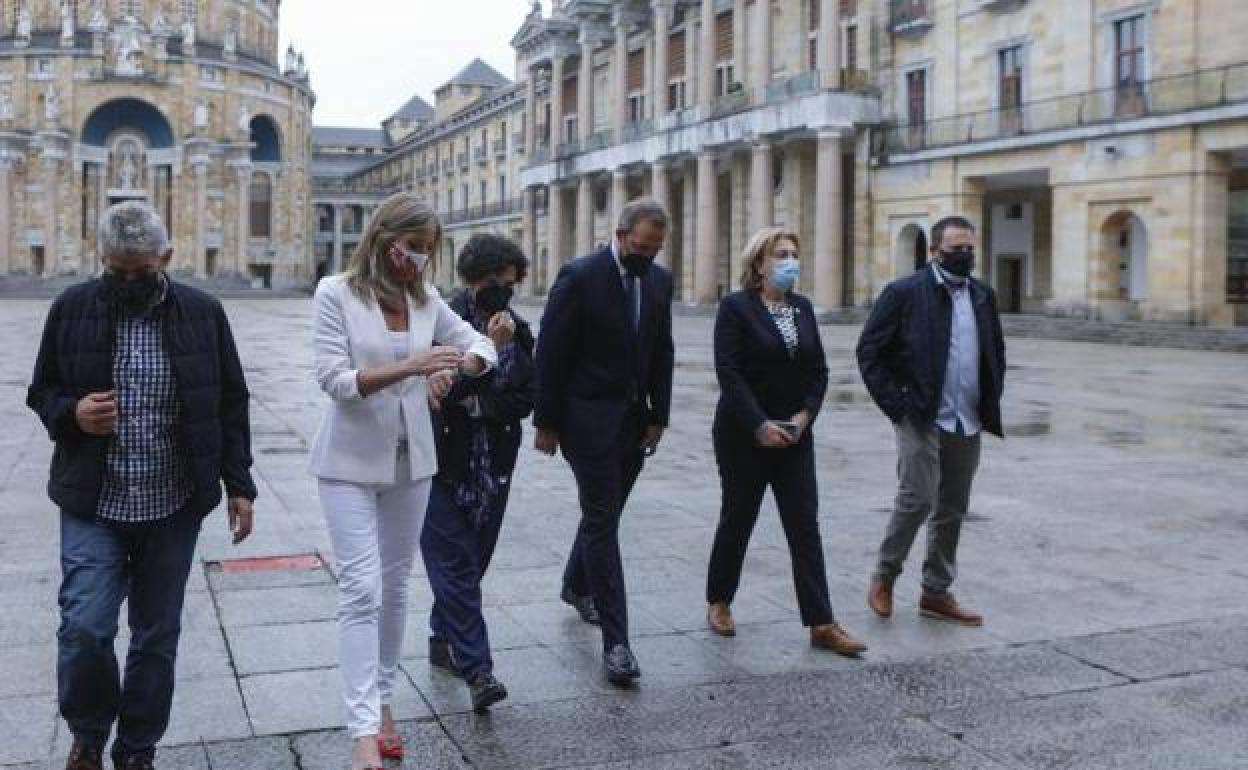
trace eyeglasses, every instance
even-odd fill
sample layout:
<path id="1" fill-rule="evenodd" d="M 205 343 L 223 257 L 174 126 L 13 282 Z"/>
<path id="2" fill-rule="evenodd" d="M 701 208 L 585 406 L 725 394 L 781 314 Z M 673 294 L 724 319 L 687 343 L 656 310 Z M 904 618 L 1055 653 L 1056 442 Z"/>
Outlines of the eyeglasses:
<path id="1" fill-rule="evenodd" d="M 799 254 L 796 250 L 784 249 L 774 251 L 775 258 L 780 259 L 795 259 L 799 258 Z"/>

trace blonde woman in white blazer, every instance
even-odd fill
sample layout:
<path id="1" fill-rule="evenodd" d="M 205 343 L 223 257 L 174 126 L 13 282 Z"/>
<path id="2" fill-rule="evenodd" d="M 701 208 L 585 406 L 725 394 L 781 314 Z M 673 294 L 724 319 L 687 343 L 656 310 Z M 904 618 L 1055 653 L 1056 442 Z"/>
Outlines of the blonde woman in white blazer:
<path id="1" fill-rule="evenodd" d="M 402 748 L 389 706 L 403 636 L 410 571 L 417 551 L 431 483 L 437 468 L 428 397 L 441 398 L 457 376 L 477 377 L 496 362 L 493 344 L 450 309 L 424 277 L 433 272 L 442 230 L 433 210 L 421 198 L 400 192 L 380 205 L 343 274 L 323 278 L 315 293 L 314 345 L 316 379 L 330 401 L 311 451 L 311 471 L 316 476 L 338 571 L 340 652 L 348 730 L 352 740 L 352 770 L 380 769 L 382 757 L 401 758 Z"/>

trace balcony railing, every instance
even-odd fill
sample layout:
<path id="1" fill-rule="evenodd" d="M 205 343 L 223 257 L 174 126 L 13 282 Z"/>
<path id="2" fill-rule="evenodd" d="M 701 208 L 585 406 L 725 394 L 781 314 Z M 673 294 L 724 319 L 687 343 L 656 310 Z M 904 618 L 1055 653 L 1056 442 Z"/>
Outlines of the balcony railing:
<path id="1" fill-rule="evenodd" d="M 496 157 L 501 158 L 505 157 L 507 152 L 507 142 L 506 138 L 498 138 L 493 140 L 493 150 Z"/>
<path id="2" fill-rule="evenodd" d="M 533 156 L 529 161 L 533 164 L 547 163 L 550 159 L 550 145 L 547 143 L 540 143 L 536 145 Z"/>
<path id="3" fill-rule="evenodd" d="M 881 150 L 886 154 L 915 152 L 923 150 L 1131 120 L 1152 116 L 1169 115 L 1248 102 L 1248 62 L 1221 68 L 1197 71 L 1128 85 L 1097 90 L 1002 108 L 938 119 L 919 124 L 891 126 L 883 132 Z"/>
<path id="4" fill-rule="evenodd" d="M 739 88 L 718 97 L 712 104 L 712 117 L 717 118 L 743 111 L 750 108 L 750 93 L 748 89 Z"/>
<path id="5" fill-rule="evenodd" d="M 462 152 L 457 154 L 457 164 L 459 169 L 465 171 L 469 168 L 468 152 Z"/>
<path id="6" fill-rule="evenodd" d="M 934 25 L 931 17 L 929 0 L 891 0 L 891 6 L 890 27 L 895 34 L 906 35 L 916 35 L 924 33 Z"/>
<path id="7" fill-rule="evenodd" d="M 480 205 L 476 205 L 452 211 L 446 212 L 443 218 L 444 224 L 460 224 L 479 220 L 520 214 L 523 210 L 523 199 L 517 198 Z"/>
<path id="8" fill-rule="evenodd" d="M 581 151 L 579 139 L 571 139 L 555 146 L 554 157 L 557 159 L 565 158 L 576 154 Z"/>
<path id="9" fill-rule="evenodd" d="M 768 83 L 766 89 L 767 103 L 778 103 L 787 101 L 800 96 L 816 93 L 821 89 L 821 73 L 817 70 L 810 70 Z"/>
<path id="10" fill-rule="evenodd" d="M 652 120 L 644 119 L 625 124 L 621 130 L 620 139 L 621 143 L 625 143 L 635 141 L 646 137 L 654 132 L 654 124 Z"/>
<path id="11" fill-rule="evenodd" d="M 524 131 L 515 131 L 512 135 L 512 144 L 517 153 L 524 153 L 526 150 L 526 135 Z"/>
<path id="12" fill-rule="evenodd" d="M 448 158 L 443 160 L 442 165 L 442 169 L 444 174 L 450 174 L 454 172 L 454 161 Z"/>
<path id="13" fill-rule="evenodd" d="M 488 164 L 488 153 L 487 149 L 484 145 L 473 147 L 473 158 L 478 164 L 483 165 Z"/>
<path id="14" fill-rule="evenodd" d="M 613 143 L 614 132 L 609 129 L 604 129 L 593 134 L 587 139 L 581 150 L 587 152 L 605 148 L 609 146 Z"/>
<path id="15" fill-rule="evenodd" d="M 435 162 L 426 166 L 426 173 L 429 178 L 435 180 L 439 178 L 439 165 Z"/>

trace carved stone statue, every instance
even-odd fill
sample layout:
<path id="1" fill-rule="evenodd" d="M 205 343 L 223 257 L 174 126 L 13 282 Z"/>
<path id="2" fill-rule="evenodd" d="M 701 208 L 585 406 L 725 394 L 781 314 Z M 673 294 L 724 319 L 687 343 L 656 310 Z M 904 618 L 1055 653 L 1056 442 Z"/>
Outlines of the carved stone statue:
<path id="1" fill-rule="evenodd" d="M 250 124 L 251 120 L 251 116 L 248 108 L 245 103 L 240 103 L 238 109 L 237 124 L 240 131 L 246 135 L 250 135 L 251 128 Z"/>
<path id="2" fill-rule="evenodd" d="M 307 70 L 304 57 L 301 51 L 297 56 L 295 71 L 300 78 L 307 79 Z"/>
<path id="3" fill-rule="evenodd" d="M 92 7 L 89 28 L 94 33 L 105 32 L 108 28 L 108 20 L 104 0 L 94 0 Z"/>
<path id="4" fill-rule="evenodd" d="M 75 38 L 75 21 L 73 4 L 67 0 L 62 0 L 60 4 L 61 32 L 61 42 L 72 44 Z"/>
<path id="5" fill-rule="evenodd" d="M 136 159 L 136 150 L 132 143 L 128 141 L 118 146 L 117 151 L 120 156 L 118 167 L 118 187 L 123 190 L 134 190 L 138 179 L 138 163 Z"/>
<path id="6" fill-rule="evenodd" d="M 181 27 L 182 43 L 184 53 L 192 53 L 196 44 L 196 29 L 194 19 L 188 16 L 184 19 Z"/>
<path id="7" fill-rule="evenodd" d="M 19 7 L 17 14 L 15 36 L 19 45 L 26 45 L 30 43 L 33 22 L 30 10 L 24 1 Z"/>
<path id="8" fill-rule="evenodd" d="M 151 25 L 152 34 L 159 37 L 168 37 L 171 31 L 171 27 L 167 16 L 164 11 L 163 5 L 157 5 Z"/>
<path id="9" fill-rule="evenodd" d="M 12 121 L 14 117 L 14 107 L 12 98 L 11 87 L 7 82 L 0 85 L 0 122 L 5 122 Z"/>
<path id="10" fill-rule="evenodd" d="M 117 48 L 115 72 L 120 75 L 129 76 L 143 75 L 143 51 L 139 28 L 133 19 L 129 19 L 123 27 L 118 31 L 117 40 Z"/>
<path id="11" fill-rule="evenodd" d="M 226 56 L 232 56 L 236 53 L 237 45 L 237 32 L 232 21 L 227 27 L 224 35 L 223 44 L 223 51 Z"/>
<path id="12" fill-rule="evenodd" d="M 202 99 L 197 102 L 193 112 L 193 123 L 194 127 L 198 132 L 207 129 L 209 122 L 209 109 L 207 103 Z"/>
<path id="13" fill-rule="evenodd" d="M 60 121 L 61 111 L 60 98 L 55 86 L 50 86 L 45 96 L 44 113 L 45 120 L 49 128 L 58 126 Z"/>
<path id="14" fill-rule="evenodd" d="M 297 63 L 295 50 L 292 45 L 288 45 L 285 57 L 285 62 L 284 73 L 291 73 L 295 72 Z"/>

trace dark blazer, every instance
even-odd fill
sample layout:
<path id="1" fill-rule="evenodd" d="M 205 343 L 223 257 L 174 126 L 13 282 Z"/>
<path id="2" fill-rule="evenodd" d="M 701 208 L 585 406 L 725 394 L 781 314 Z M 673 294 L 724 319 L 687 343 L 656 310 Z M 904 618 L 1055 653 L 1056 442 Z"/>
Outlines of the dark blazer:
<path id="1" fill-rule="evenodd" d="M 163 339 L 176 382 L 180 409 L 180 450 L 185 454 L 195 492 L 184 510 L 193 515 L 206 515 L 220 502 L 222 481 L 230 497 L 256 498 L 256 489 L 249 470 L 252 464 L 248 410 L 249 394 L 227 317 L 219 301 L 207 294 L 171 280 L 160 312 Z M 76 402 L 89 393 L 113 390 L 113 354 L 116 320 L 101 296 L 101 281 L 92 279 L 67 289 L 54 301 L 46 321 L 26 404 L 38 414 L 55 444 L 48 485 L 49 497 L 67 513 L 87 518 L 94 517 L 102 484 L 109 438 L 85 434 L 75 422 Z"/>
<path id="2" fill-rule="evenodd" d="M 812 426 L 822 406 L 828 383 L 828 370 L 815 314 L 809 300 L 795 293 L 787 294 L 787 302 L 797 310 L 795 319 L 799 336 L 796 354 L 790 357 L 778 327 L 766 307 L 758 290 L 748 289 L 728 294 L 720 302 L 714 329 L 714 361 L 721 392 L 712 429 L 716 441 L 756 446 L 755 432 L 767 419 L 786 420 L 803 409 L 809 410 Z M 801 443 L 810 443 L 811 431 L 804 432 Z"/>
<path id="3" fill-rule="evenodd" d="M 934 422 L 938 413 L 946 371 L 952 325 L 952 300 L 947 289 L 938 282 L 931 265 L 888 285 L 877 300 L 860 336 L 856 352 L 863 380 L 876 404 L 894 423 L 911 414 L 925 424 Z M 985 431 L 1003 436 L 1000 408 L 1006 364 L 1004 339 L 993 289 L 971 277 L 969 285 L 979 339 L 980 361 L 980 392 L 979 415 Z"/>
<path id="4" fill-rule="evenodd" d="M 528 323 L 510 311 L 515 323 L 515 356 L 506 381 L 499 386 L 495 369 L 480 377 L 460 379 L 445 398 L 441 409 L 431 413 L 439 468 L 436 479 L 452 485 L 464 479 L 469 472 L 470 450 L 475 420 L 459 402 L 471 396 L 476 396 L 482 419 L 487 428 L 492 472 L 495 476 L 510 475 L 515 466 L 521 443 L 522 431 L 521 421 L 531 414 L 536 393 L 535 369 L 533 360 L 534 340 Z M 472 322 L 465 290 L 452 295 L 448 303 L 465 320 Z"/>
<path id="5" fill-rule="evenodd" d="M 648 424 L 665 426 L 669 420 L 674 354 L 671 327 L 672 281 L 670 271 L 654 264 L 641 281 L 641 304 L 638 331 L 634 332 L 628 311 L 624 287 L 616 261 L 609 246 L 568 263 L 560 271 L 550 291 L 541 322 L 537 348 L 538 395 L 533 422 L 538 428 L 556 430 L 564 440 L 592 442 L 614 440 L 630 407 L 640 407 Z"/>

